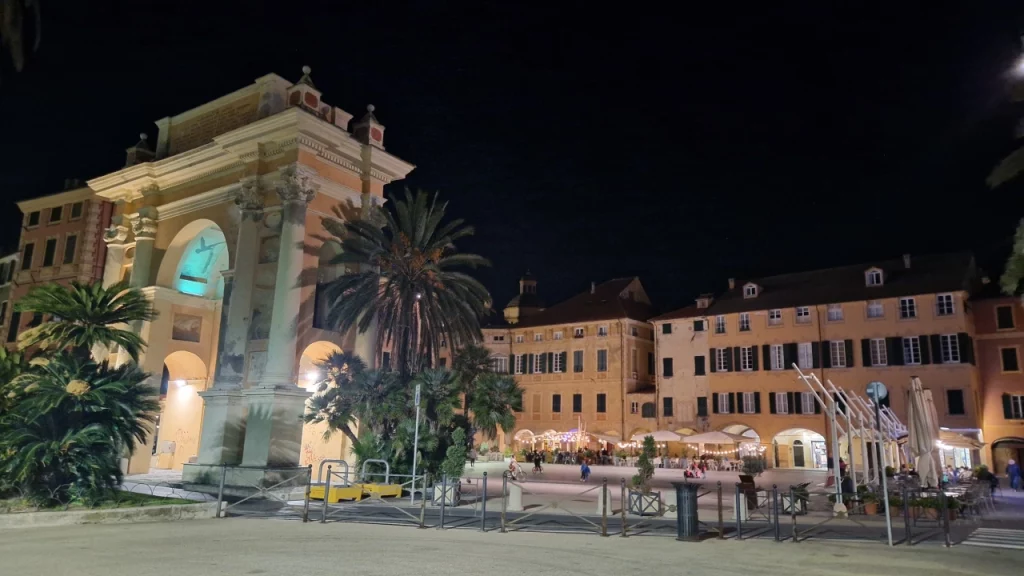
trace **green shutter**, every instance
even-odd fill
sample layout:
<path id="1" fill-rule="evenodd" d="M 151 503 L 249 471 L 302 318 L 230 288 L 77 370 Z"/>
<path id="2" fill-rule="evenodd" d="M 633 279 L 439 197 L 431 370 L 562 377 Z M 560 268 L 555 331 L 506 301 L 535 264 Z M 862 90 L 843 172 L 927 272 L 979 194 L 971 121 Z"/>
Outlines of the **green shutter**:
<path id="1" fill-rule="evenodd" d="M 796 392 L 793 394 L 795 402 L 791 407 L 791 412 L 798 415 L 802 413 L 802 392 Z"/>
<path id="2" fill-rule="evenodd" d="M 973 344 L 973 338 L 969 336 L 967 338 L 967 348 L 968 362 L 972 365 L 976 364 L 975 352 Z M 963 354 L 963 352 L 960 353 Z"/>
<path id="3" fill-rule="evenodd" d="M 941 349 L 941 342 L 940 335 L 935 334 L 927 336 L 933 356 L 933 363 L 939 364 L 943 361 Z M 965 360 L 961 350 L 961 363 Z"/>
<path id="4" fill-rule="evenodd" d="M 923 335 L 918 336 L 919 340 L 919 344 L 921 353 L 921 365 L 931 364 L 932 360 L 930 348 L 927 336 Z"/>
<path id="5" fill-rule="evenodd" d="M 854 351 L 853 340 L 847 338 L 844 342 L 845 351 L 846 355 L 847 367 L 854 367 L 855 365 Z"/>
<path id="6" fill-rule="evenodd" d="M 750 347 L 751 353 L 751 362 L 752 370 L 756 371 L 759 370 L 759 366 L 757 350 L 757 345 Z M 770 365 L 769 363 L 765 363 L 766 370 Z"/>
<path id="7" fill-rule="evenodd" d="M 697 400 L 697 417 L 704 417 L 708 416 L 707 403 L 708 405 L 708 397 L 698 397 Z"/>
<path id="8" fill-rule="evenodd" d="M 713 393 L 710 399 L 712 406 L 712 411 L 715 415 L 719 413 L 718 394 Z"/>
<path id="9" fill-rule="evenodd" d="M 792 369 L 793 364 L 798 360 L 798 343 L 787 343 L 783 345 L 784 359 L 784 369 Z"/>
<path id="10" fill-rule="evenodd" d="M 773 392 L 768 393 L 769 407 L 770 414 L 777 414 L 776 401 L 776 394 Z"/>
<path id="11" fill-rule="evenodd" d="M 767 344 L 762 345 L 762 354 L 764 370 L 772 370 L 771 355 L 771 346 Z"/>
<path id="12" fill-rule="evenodd" d="M 527 364 L 525 372 L 528 374 L 534 374 L 534 356 L 532 353 L 527 355 Z"/>
<path id="13" fill-rule="evenodd" d="M 862 357 L 862 364 L 864 367 L 868 367 L 872 366 L 871 357 L 870 343 L 870 339 L 861 339 Z"/>
<path id="14" fill-rule="evenodd" d="M 732 348 L 733 363 L 731 367 L 731 371 L 742 371 L 741 355 L 741 351 L 739 346 Z"/>
<path id="15" fill-rule="evenodd" d="M 971 357 L 973 355 L 968 353 L 972 348 L 969 337 L 967 333 L 962 332 L 957 334 L 958 347 L 960 355 L 961 363 L 971 362 Z"/>
<path id="16" fill-rule="evenodd" d="M 736 413 L 736 393 L 728 393 L 728 401 L 729 413 L 734 414 Z"/>
<path id="17" fill-rule="evenodd" d="M 794 414 L 794 398 L 795 394 L 792 392 L 786 392 L 787 401 L 788 405 L 788 414 Z"/>
<path id="18" fill-rule="evenodd" d="M 1014 416 L 1012 415 L 1011 396 L 1005 392 L 1002 396 L 1002 403 L 1003 407 L 1004 419 L 1010 420 Z"/>
<path id="19" fill-rule="evenodd" d="M 754 392 L 754 414 L 761 414 L 761 409 L 760 392 Z"/>
<path id="20" fill-rule="evenodd" d="M 816 369 L 821 368 L 821 352 L 820 343 L 812 342 L 811 351 L 812 349 L 812 368 Z"/>
<path id="21" fill-rule="evenodd" d="M 830 344 L 829 341 L 823 341 L 819 343 L 821 351 L 821 367 L 826 369 L 832 367 L 831 360 Z"/>
<path id="22" fill-rule="evenodd" d="M 715 348 L 710 348 L 710 372 L 715 374 L 717 367 L 717 353 Z"/>

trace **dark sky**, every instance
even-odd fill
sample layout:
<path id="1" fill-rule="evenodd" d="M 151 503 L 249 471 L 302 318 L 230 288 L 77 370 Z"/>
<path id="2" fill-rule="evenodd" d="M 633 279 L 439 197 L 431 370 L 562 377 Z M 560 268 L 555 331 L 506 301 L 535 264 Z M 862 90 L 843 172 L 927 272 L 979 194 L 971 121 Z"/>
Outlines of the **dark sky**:
<path id="1" fill-rule="evenodd" d="M 442 192 L 452 214 L 466 218 L 479 232 L 461 248 L 484 254 L 496 265 L 480 275 L 500 306 L 517 291 L 516 279 L 528 267 L 539 277 L 541 295 L 554 302 L 608 278 L 638 274 L 662 310 L 688 304 L 697 292 L 724 290 L 725 280 L 918 253 L 970 248 L 986 262 L 1000 262 L 1024 207 L 1022 186 L 989 192 L 983 178 L 1010 144 L 1014 120 L 1006 101 L 1006 71 L 1019 51 L 1024 12 L 1019 2 L 886 2 L 874 7 L 836 8 L 832 2 L 774 3 L 750 12 L 749 3 L 719 3 L 718 13 L 686 3 L 506 2 L 258 2 L 43 2 L 43 47 L 16 78 L 5 61 L 0 89 L 0 192 L 11 201 L 59 191 L 64 178 L 90 178 L 122 167 L 125 152 L 143 130 L 155 137 L 154 120 L 198 106 L 273 71 L 295 82 L 307 63 L 326 101 L 359 116 L 368 102 L 375 104 L 389 151 L 417 165 L 406 184 Z M 15 246 L 19 219 L 13 206 L 0 212 L 0 244 Z"/>

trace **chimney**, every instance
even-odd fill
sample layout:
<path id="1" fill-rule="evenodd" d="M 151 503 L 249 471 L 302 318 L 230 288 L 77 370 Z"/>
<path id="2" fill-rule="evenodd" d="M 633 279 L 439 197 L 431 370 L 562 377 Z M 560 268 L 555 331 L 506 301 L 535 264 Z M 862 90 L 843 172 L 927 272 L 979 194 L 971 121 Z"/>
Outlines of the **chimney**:
<path id="1" fill-rule="evenodd" d="M 905 254 L 904 253 L 903 258 L 904 265 L 906 269 L 910 269 L 911 267 L 911 255 L 909 254 Z"/>
<path id="2" fill-rule="evenodd" d="M 591 294 L 595 294 L 596 292 L 596 282 L 592 281 L 591 284 L 590 292 Z"/>
<path id="3" fill-rule="evenodd" d="M 735 278 L 729 278 L 728 281 L 728 286 L 729 290 L 731 290 L 735 289 Z"/>

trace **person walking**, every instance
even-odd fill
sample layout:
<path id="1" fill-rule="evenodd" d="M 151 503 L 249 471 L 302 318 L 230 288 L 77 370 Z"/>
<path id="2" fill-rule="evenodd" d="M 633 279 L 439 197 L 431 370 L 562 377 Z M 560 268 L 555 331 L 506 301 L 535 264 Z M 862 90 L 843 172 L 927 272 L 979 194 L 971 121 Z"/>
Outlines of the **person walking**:
<path id="1" fill-rule="evenodd" d="M 581 470 L 581 482 L 586 482 L 589 478 L 591 471 L 586 459 L 582 459 Z"/>
<path id="2" fill-rule="evenodd" d="M 1011 488 L 1016 492 L 1020 490 L 1022 478 L 1021 473 L 1021 466 L 1012 459 L 1008 460 L 1007 474 Z"/>
<path id="3" fill-rule="evenodd" d="M 475 448 L 471 448 L 468 454 L 468 457 L 470 462 L 471 468 L 475 468 L 475 461 L 478 456 L 477 450 Z"/>

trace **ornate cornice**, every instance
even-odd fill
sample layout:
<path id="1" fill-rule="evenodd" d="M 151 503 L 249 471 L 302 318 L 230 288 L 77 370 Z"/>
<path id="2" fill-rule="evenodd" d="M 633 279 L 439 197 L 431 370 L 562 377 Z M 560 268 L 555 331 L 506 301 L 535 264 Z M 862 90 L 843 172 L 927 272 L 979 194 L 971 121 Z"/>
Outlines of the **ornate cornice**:
<path id="1" fill-rule="evenodd" d="M 192 212 L 199 211 L 209 207 L 231 201 L 238 188 L 238 184 L 230 184 L 162 205 L 157 207 L 157 220 L 162 221 Z"/>

